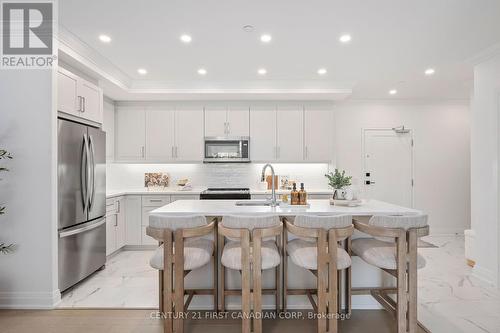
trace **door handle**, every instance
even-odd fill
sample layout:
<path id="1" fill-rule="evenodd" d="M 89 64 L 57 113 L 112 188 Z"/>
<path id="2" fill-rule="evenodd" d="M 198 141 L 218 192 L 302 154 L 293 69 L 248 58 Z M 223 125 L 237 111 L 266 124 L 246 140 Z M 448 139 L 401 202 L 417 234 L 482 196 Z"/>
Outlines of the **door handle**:
<path id="1" fill-rule="evenodd" d="M 91 161 L 91 171 L 90 169 L 91 177 L 91 191 L 89 194 L 89 210 L 92 206 L 94 201 L 95 195 L 95 152 L 94 147 L 93 140 L 92 136 L 89 135 L 89 142 Z"/>
<path id="2" fill-rule="evenodd" d="M 74 229 L 69 230 L 62 232 L 59 233 L 59 237 L 62 238 L 77 234 L 82 233 L 86 231 L 92 230 L 99 227 L 105 223 L 106 221 L 103 217 L 99 222 L 88 225 Z"/>
<path id="3" fill-rule="evenodd" d="M 85 215 L 87 211 L 88 199 L 88 176 L 89 178 L 88 167 L 89 160 L 88 143 L 87 134 L 83 133 L 83 141 L 81 158 L 80 175 L 81 194 L 82 198 L 82 203 Z"/>

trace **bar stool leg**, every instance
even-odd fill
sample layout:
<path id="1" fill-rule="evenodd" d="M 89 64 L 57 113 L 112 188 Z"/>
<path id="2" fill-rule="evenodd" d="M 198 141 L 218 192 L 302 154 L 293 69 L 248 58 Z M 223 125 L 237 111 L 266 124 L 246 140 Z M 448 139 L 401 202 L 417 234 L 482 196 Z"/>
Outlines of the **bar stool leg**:
<path id="1" fill-rule="evenodd" d="M 172 271 L 173 267 L 172 258 L 172 235 L 170 231 L 165 231 L 164 236 L 164 257 L 163 286 L 163 298 L 164 324 L 164 333 L 172 333 L 173 331 L 172 309 L 173 301 L 173 292 L 172 288 L 173 284 L 172 277 L 173 272 Z"/>
<path id="2" fill-rule="evenodd" d="M 329 325 L 329 333 L 337 333 L 338 329 L 337 312 L 338 314 L 338 291 L 339 285 L 337 265 L 337 242 L 335 237 L 332 231 L 329 236 L 329 254 L 328 265 L 329 273 L 328 271 L 329 285 L 328 289 L 329 293 L 328 311 Z"/>
<path id="3" fill-rule="evenodd" d="M 408 244 L 409 252 L 408 279 L 408 332 L 413 333 L 417 332 L 417 265 L 417 238 L 416 231 L 409 231 L 409 235 Z"/>
<path id="4" fill-rule="evenodd" d="M 254 325 L 253 329 L 254 333 L 262 333 L 262 286 L 261 253 L 261 237 L 255 237 L 253 245 L 253 303 L 254 319 L 253 321 Z"/>
<path id="5" fill-rule="evenodd" d="M 407 288 L 406 274 L 407 270 L 406 249 L 406 239 L 403 237 L 398 237 L 397 240 L 397 333 L 407 333 L 407 293 L 406 286 Z"/>
<path id="6" fill-rule="evenodd" d="M 327 272 L 326 267 L 327 263 L 326 252 L 326 237 L 325 232 L 320 232 L 318 239 L 318 247 L 317 282 L 317 300 L 318 324 L 317 329 L 318 333 L 325 333 L 327 330 L 326 326 L 327 322 L 325 317 L 326 313 L 327 299 L 327 290 L 326 286 L 327 278 Z"/>
<path id="7" fill-rule="evenodd" d="M 159 311 L 161 315 L 163 315 L 164 309 L 164 287 L 163 289 L 164 272 L 163 270 L 159 270 Z"/>
<path id="8" fill-rule="evenodd" d="M 218 266 L 218 271 L 220 275 L 219 280 L 219 286 L 218 291 L 219 295 L 218 299 L 219 303 L 218 307 L 219 311 L 224 312 L 225 310 L 225 267 L 221 264 L 220 260 L 222 257 L 222 253 L 224 246 L 224 236 L 220 235 L 218 237 L 218 258 L 217 262 Z"/>
<path id="9" fill-rule="evenodd" d="M 251 329 L 250 325 L 251 325 L 250 315 L 251 309 L 251 302 L 250 269 L 250 247 L 249 234 L 246 229 L 246 233 L 241 232 L 244 234 L 241 241 L 241 251 L 242 269 L 241 273 L 242 277 L 242 310 L 243 314 L 242 325 L 242 333 L 250 333 Z"/>
<path id="10" fill-rule="evenodd" d="M 175 277 L 174 281 L 175 285 L 175 310 L 174 325 L 176 333 L 183 333 L 184 297 L 184 244 L 182 234 L 182 230 L 176 230 L 175 235 L 175 262 L 174 267 Z"/>

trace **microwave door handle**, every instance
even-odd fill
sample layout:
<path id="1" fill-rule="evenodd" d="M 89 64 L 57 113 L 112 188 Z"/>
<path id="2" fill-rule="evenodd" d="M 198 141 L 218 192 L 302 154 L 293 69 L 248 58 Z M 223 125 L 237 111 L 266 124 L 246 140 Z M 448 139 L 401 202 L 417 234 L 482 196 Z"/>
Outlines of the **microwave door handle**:
<path id="1" fill-rule="evenodd" d="M 239 140 L 239 158 L 243 158 L 243 141 L 241 140 Z"/>

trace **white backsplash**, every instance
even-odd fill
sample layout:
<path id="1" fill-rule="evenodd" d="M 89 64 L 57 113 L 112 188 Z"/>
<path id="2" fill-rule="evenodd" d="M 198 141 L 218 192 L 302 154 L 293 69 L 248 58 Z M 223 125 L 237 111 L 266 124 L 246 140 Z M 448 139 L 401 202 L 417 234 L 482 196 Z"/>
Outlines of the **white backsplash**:
<path id="1" fill-rule="evenodd" d="M 164 172 L 169 174 L 174 185 L 178 179 L 185 178 L 189 178 L 195 187 L 244 187 L 257 188 L 261 173 L 262 168 L 264 164 L 253 164 L 255 163 L 244 164 L 135 164 L 107 163 L 107 189 L 114 189 L 139 188 L 144 186 L 144 173 L 149 172 Z M 325 163 L 313 163 L 281 164 L 275 163 L 273 166 L 277 175 L 287 175 L 292 179 L 305 183 L 305 187 L 311 189 L 327 189 L 327 180 L 323 175 L 329 171 L 329 165 Z"/>

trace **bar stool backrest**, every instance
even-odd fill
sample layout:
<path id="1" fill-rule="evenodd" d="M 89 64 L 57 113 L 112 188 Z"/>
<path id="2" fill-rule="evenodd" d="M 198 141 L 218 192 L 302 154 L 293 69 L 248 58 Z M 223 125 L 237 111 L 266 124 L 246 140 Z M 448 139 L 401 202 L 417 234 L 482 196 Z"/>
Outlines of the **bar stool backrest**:
<path id="1" fill-rule="evenodd" d="M 207 220 L 205 216 L 201 215 L 187 215 L 171 216 L 167 217 L 159 215 L 152 213 L 149 217 L 149 226 L 154 228 L 161 229 L 169 229 L 173 231 L 178 229 L 182 229 L 193 228 L 202 226 L 207 225 Z"/>
<path id="2" fill-rule="evenodd" d="M 304 228 L 325 229 L 325 230 L 343 228 L 348 227 L 352 225 L 352 215 L 343 215 L 323 216 L 297 215 L 294 221 L 294 225 Z M 302 238 L 307 241 L 315 242 L 316 240 L 312 238 Z M 339 239 L 340 242 L 346 237 Z"/>
<path id="3" fill-rule="evenodd" d="M 276 226 L 282 224 L 278 216 L 270 215 L 256 215 L 248 216 L 244 215 L 240 216 L 233 215 L 223 216 L 222 225 L 225 227 L 235 229 L 247 229 L 251 231 L 256 228 L 267 228 Z M 240 240 L 229 237 L 227 238 L 234 241 Z M 270 237 L 263 240 L 270 240 L 274 239 L 274 237 Z"/>
<path id="4" fill-rule="evenodd" d="M 418 228 L 427 226 L 428 222 L 428 216 L 424 214 L 419 214 L 417 215 L 405 215 L 407 216 L 399 215 L 375 215 L 371 217 L 368 223 L 369 225 L 378 227 L 387 228 L 398 228 L 402 229 L 407 230 L 411 228 Z M 395 239 L 391 237 L 374 237 L 377 239 L 385 242 L 394 243 Z"/>

